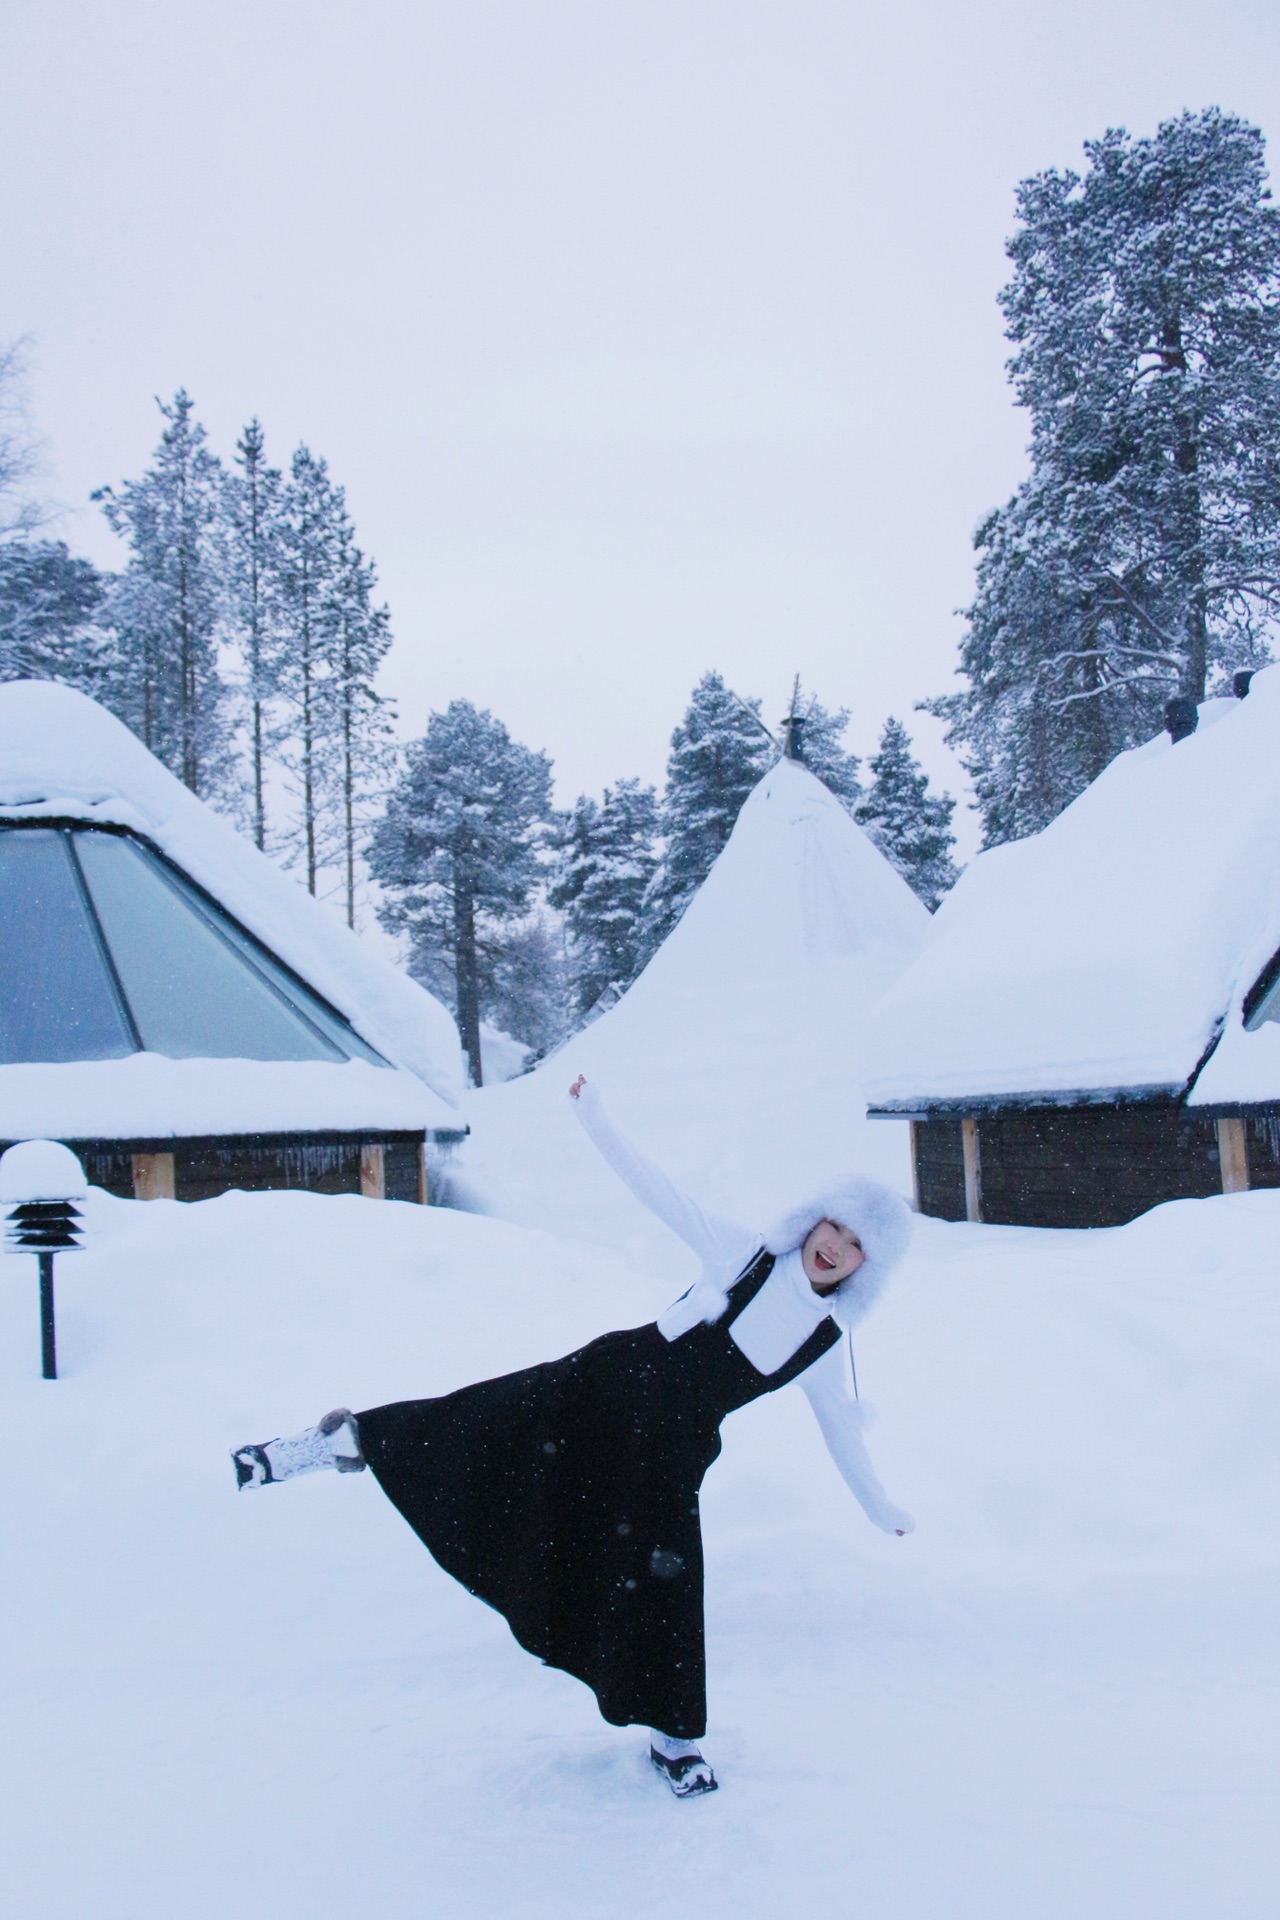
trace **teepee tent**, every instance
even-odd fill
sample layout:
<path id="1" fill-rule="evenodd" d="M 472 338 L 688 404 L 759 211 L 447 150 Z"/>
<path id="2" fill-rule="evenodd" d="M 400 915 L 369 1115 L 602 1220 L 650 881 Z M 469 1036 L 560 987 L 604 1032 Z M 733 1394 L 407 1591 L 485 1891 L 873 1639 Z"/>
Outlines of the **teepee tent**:
<path id="1" fill-rule="evenodd" d="M 830 1172 L 859 1168 L 909 1189 L 907 1130 L 868 1125 L 859 1081 L 867 1012 L 922 948 L 931 918 L 899 875 L 824 785 L 795 761 L 783 760 L 768 773 L 747 800 L 723 852 L 683 916 L 637 981 L 614 1006 L 525 1078 L 470 1096 L 473 1136 L 461 1158 L 477 1203 L 531 1222 L 547 1219 L 548 1167 L 568 1156 L 581 1161 L 583 1180 L 568 1184 L 588 1211 L 630 1207 L 612 1175 L 596 1166 L 573 1124 L 564 1088 L 577 1071 L 598 1082 L 617 1116 L 670 1172 L 710 1203 L 747 1220 L 765 1220 Z M 562 1224 L 591 1228 L 586 1216 Z"/>
<path id="2" fill-rule="evenodd" d="M 1280 1180 L 1280 666 L 1241 679 L 1241 697 L 1205 701 L 1189 737 L 1160 736 L 1118 758 L 1043 832 L 978 856 L 937 915 L 933 940 L 878 1008 L 867 1060 L 868 1094 L 880 1114 L 913 1118 L 920 1201 L 926 1212 L 1015 1224 L 1082 1226 L 1120 1223 L 1162 1201 Z"/>
<path id="3" fill-rule="evenodd" d="M 121 1193 L 199 1198 L 235 1186 L 301 1186 L 423 1198 L 426 1142 L 461 1138 L 461 1057 L 453 1021 L 442 1006 L 359 939 L 179 783 L 118 720 L 80 693 L 46 682 L 0 685 L 0 1141 L 49 1136 L 74 1146 L 94 1182 Z"/>

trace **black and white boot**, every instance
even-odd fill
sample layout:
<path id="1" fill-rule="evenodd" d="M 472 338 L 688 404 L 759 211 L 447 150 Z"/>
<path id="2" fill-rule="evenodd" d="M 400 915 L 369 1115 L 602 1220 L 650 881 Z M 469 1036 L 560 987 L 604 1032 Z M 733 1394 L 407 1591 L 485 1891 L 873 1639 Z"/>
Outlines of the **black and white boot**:
<path id="1" fill-rule="evenodd" d="M 651 1735 L 650 1758 L 654 1768 L 665 1778 L 675 1797 L 682 1798 L 717 1790 L 718 1784 L 712 1769 L 695 1744 L 654 1731 Z"/>
<path id="2" fill-rule="evenodd" d="M 296 1436 L 245 1446 L 232 1452 L 238 1489 L 257 1487 L 327 1468 L 349 1473 L 363 1470 L 366 1464 L 360 1446 L 358 1427 L 354 1416 L 348 1409 L 336 1409 L 325 1416 L 317 1425 Z"/>

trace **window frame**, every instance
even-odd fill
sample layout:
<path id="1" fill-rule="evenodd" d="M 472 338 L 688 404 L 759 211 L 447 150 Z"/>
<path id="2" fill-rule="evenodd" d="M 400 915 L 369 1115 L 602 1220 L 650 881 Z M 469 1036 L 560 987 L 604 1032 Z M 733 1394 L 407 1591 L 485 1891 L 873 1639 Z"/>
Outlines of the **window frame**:
<path id="1" fill-rule="evenodd" d="M 102 833 L 132 842 L 157 865 L 160 879 L 242 965 L 248 967 L 260 984 L 327 1047 L 347 1053 L 346 1061 L 330 1061 L 334 1066 L 356 1060 L 391 1070 L 394 1064 L 367 1040 L 337 1008 L 145 834 L 114 822 L 88 820 L 71 816 L 41 816 L 22 819 L 0 818 L 0 833 L 47 830 L 58 832 L 123 1022 L 137 1053 L 146 1050 L 75 844 L 78 833 Z M 326 1031 L 309 1009 L 314 1001 L 339 1031 L 336 1037 Z M 297 1000 L 286 993 L 273 973 L 277 972 L 299 990 Z"/>

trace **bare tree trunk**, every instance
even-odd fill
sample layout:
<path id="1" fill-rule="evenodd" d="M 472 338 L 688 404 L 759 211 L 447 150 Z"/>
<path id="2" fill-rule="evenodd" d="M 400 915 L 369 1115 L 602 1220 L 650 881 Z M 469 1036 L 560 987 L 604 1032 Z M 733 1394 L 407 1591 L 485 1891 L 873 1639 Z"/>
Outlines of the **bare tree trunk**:
<path id="1" fill-rule="evenodd" d="M 479 1018 L 479 995 L 474 902 L 466 884 L 455 880 L 454 914 L 457 1023 L 463 1048 L 468 1058 L 472 1084 L 478 1087 L 483 1084 Z"/>
<path id="2" fill-rule="evenodd" d="M 261 581 L 259 559 L 259 544 L 261 536 L 258 473 L 255 465 L 252 473 L 250 515 L 251 578 L 250 593 L 251 615 L 250 651 L 253 692 L 252 711 L 254 806 L 254 839 L 259 850 L 265 850 L 265 818 L 263 752 L 262 649 Z"/>

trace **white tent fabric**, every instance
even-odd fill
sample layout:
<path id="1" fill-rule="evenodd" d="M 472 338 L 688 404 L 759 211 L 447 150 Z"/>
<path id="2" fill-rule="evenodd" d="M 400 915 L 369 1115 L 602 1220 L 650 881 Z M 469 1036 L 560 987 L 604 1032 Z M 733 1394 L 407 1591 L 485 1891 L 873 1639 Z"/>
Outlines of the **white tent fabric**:
<path id="1" fill-rule="evenodd" d="M 1258 672 L 1246 699 L 1205 702 L 1197 732 L 1174 745 L 1165 734 L 1120 757 L 1042 833 L 979 855 L 937 914 L 930 944 L 877 1008 L 864 1078 L 873 1107 L 970 1097 L 1093 1095 L 1137 1091 L 1182 1094 L 1221 1031 L 1222 1038 L 1196 1086 L 1193 1101 L 1224 1103 L 1280 1097 L 1280 1046 L 1273 1026 L 1248 1034 L 1240 1021 L 1243 998 L 1280 942 L 1280 667 Z"/>
<path id="2" fill-rule="evenodd" d="M 173 777 L 122 723 L 86 696 L 49 682 L 0 684 L 0 820 L 62 819 L 127 827 L 146 837 L 328 1002 L 391 1064 L 390 1070 L 356 1060 L 344 1063 L 170 1060 L 151 1054 L 71 1065 L 0 1067 L 0 1129 L 11 1138 L 47 1132 L 65 1137 L 152 1137 L 171 1133 L 424 1128 L 444 1133 L 460 1130 L 463 1066 L 456 1028 L 445 1007 L 367 944 Z"/>

